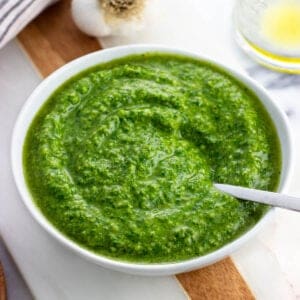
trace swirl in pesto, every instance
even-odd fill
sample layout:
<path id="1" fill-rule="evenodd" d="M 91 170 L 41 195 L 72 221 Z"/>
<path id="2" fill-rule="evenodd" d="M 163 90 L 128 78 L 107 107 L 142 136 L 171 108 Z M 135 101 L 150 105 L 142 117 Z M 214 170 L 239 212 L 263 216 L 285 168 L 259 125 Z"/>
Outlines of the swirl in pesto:
<path id="1" fill-rule="evenodd" d="M 68 237 L 84 247 L 102 255 L 121 260 L 139 262 L 170 262 L 184 260 L 203 255 L 221 247 L 246 231 L 260 219 L 267 207 L 259 204 L 242 201 L 213 189 L 212 182 L 233 184 L 268 190 L 276 190 L 281 166 L 279 143 L 273 124 L 257 97 L 242 84 L 214 65 L 184 57 L 156 53 L 131 56 L 94 67 L 72 78 L 60 87 L 47 101 L 35 117 L 27 134 L 23 159 L 27 183 L 36 204 L 53 225 Z"/>

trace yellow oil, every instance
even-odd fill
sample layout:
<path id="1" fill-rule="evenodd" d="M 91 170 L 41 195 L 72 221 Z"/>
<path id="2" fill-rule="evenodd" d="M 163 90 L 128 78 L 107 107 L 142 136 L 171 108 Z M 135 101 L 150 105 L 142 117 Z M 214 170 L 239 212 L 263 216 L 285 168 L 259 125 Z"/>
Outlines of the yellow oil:
<path id="1" fill-rule="evenodd" d="M 268 7 L 262 16 L 261 23 L 262 34 L 263 34 L 268 42 L 276 47 L 283 49 L 296 50 L 300 49 L 300 0 L 281 0 Z"/>

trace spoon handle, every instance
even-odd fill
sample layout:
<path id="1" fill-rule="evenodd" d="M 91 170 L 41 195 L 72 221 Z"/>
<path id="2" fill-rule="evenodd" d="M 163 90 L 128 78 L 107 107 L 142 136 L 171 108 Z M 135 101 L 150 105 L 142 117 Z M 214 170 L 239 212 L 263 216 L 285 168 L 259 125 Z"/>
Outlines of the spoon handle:
<path id="1" fill-rule="evenodd" d="M 253 201 L 266 204 L 273 206 L 284 208 L 296 211 L 300 211 L 300 198 L 273 192 L 258 190 L 226 184 L 213 184 L 219 190 L 236 197 L 240 199 Z"/>

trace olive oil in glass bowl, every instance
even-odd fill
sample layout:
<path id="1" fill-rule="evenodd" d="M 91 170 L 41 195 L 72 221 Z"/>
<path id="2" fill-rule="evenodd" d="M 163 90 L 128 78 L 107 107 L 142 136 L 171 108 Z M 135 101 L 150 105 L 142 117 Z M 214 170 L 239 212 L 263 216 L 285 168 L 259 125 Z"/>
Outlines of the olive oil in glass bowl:
<path id="1" fill-rule="evenodd" d="M 268 67 L 279 71 L 291 73 L 296 73 L 300 74 L 300 0 L 237 0 L 235 7 L 234 14 L 235 23 L 238 43 L 248 54 L 262 64 Z"/>

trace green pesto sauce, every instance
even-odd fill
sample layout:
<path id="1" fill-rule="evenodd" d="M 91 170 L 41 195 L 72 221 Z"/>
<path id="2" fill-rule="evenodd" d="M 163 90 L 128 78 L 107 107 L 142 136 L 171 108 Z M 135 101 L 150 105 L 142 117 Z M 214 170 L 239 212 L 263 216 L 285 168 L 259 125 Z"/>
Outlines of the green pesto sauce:
<path id="1" fill-rule="evenodd" d="M 89 250 L 108 257 L 135 262 L 170 262 L 184 260 L 203 255 L 223 246 L 245 232 L 259 220 L 266 210 L 266 206 L 237 199 L 219 192 L 212 186 L 213 182 L 233 184 L 267 190 L 275 190 L 280 176 L 281 163 L 279 142 L 273 125 L 267 113 L 255 95 L 228 74 L 211 64 L 183 57 L 156 53 L 131 56 L 92 68 L 72 78 L 60 87 L 48 100 L 35 117 L 27 134 L 23 155 L 26 181 L 35 203 L 52 224 L 68 237 Z"/>

